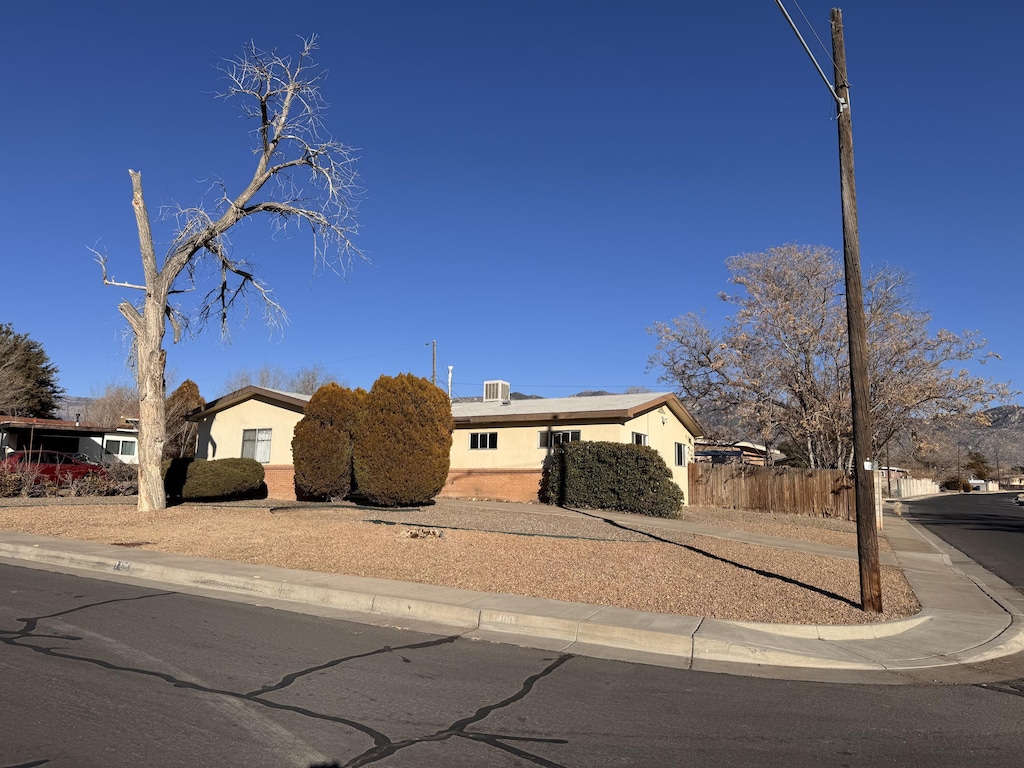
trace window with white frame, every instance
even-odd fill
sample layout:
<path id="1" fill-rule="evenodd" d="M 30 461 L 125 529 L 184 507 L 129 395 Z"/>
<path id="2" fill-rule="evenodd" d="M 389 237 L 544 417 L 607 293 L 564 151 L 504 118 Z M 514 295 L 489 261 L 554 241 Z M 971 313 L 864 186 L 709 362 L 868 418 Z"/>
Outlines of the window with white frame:
<path id="1" fill-rule="evenodd" d="M 261 463 L 269 463 L 270 459 L 271 436 L 272 430 L 268 428 L 264 429 L 247 429 L 243 430 L 242 443 L 242 458 L 251 458 Z"/>
<path id="2" fill-rule="evenodd" d="M 470 450 L 497 449 L 497 441 L 498 435 L 495 431 L 488 433 L 470 433 Z"/>
<path id="3" fill-rule="evenodd" d="M 639 445 L 644 446 L 648 445 L 648 437 L 645 433 L 633 432 L 632 435 L 632 443 L 635 445 Z"/>
<path id="4" fill-rule="evenodd" d="M 539 432 L 538 444 L 540 448 L 550 448 L 563 443 L 578 441 L 581 439 L 579 430 L 550 430 Z"/>
<path id="5" fill-rule="evenodd" d="M 112 455 L 118 457 L 134 457 L 136 453 L 136 439 L 106 439 L 104 445 L 104 450 L 106 454 Z"/>
<path id="6" fill-rule="evenodd" d="M 686 466 L 688 462 L 688 444 L 676 442 L 675 445 L 675 466 Z"/>

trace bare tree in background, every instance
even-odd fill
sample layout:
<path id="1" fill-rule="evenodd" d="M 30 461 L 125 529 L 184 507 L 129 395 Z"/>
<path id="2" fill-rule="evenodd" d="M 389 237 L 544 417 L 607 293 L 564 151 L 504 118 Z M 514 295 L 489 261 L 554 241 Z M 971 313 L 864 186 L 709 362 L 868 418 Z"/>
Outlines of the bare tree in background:
<path id="1" fill-rule="evenodd" d="M 252 216 L 264 213 L 278 230 L 308 225 L 313 235 L 314 265 L 344 272 L 361 253 L 351 241 L 358 228 L 352 204 L 358 192 L 352 149 L 325 136 L 319 74 L 310 58 L 316 48 L 315 37 L 304 41 L 300 53 L 294 59 L 249 44 L 241 57 L 226 62 L 221 69 L 230 85 L 221 97 L 240 101 L 244 115 L 254 121 L 255 167 L 248 184 L 232 193 L 222 183 L 215 205 L 174 209 L 175 234 L 160 264 L 143 193 L 141 173 L 130 169 L 143 275 L 143 283 L 119 282 L 108 278 L 106 255 L 98 255 L 105 284 L 138 290 L 145 295 L 138 303 L 123 300 L 118 307 L 131 328 L 140 413 L 139 461 L 140 465 L 139 510 L 162 509 L 167 505 L 160 466 L 165 444 L 165 383 L 166 353 L 163 343 L 168 321 L 176 344 L 190 319 L 202 326 L 211 319 L 219 323 L 222 333 L 227 332 L 229 312 L 252 295 L 261 305 L 266 322 L 272 327 L 281 325 L 287 317 L 266 284 L 256 277 L 253 265 L 233 257 L 227 235 L 233 227 Z M 170 303 L 171 296 L 195 290 L 204 282 L 212 286 L 190 311 Z"/>
<path id="2" fill-rule="evenodd" d="M 122 384 L 108 384 L 101 395 L 94 395 L 84 410 L 83 419 L 88 423 L 106 426 L 112 428 L 123 425 L 126 419 L 137 419 L 139 415 L 139 399 L 136 387 Z"/>
<path id="3" fill-rule="evenodd" d="M 293 374 L 278 366 L 265 365 L 255 372 L 245 368 L 237 370 L 226 379 L 223 386 L 224 393 L 230 393 L 251 385 L 283 391 L 311 395 L 321 387 L 329 383 L 344 384 L 319 364 L 299 368 Z"/>
<path id="4" fill-rule="evenodd" d="M 853 453 L 843 273 L 838 254 L 824 247 L 787 245 L 764 252 L 734 256 L 726 262 L 739 293 L 719 295 L 736 309 L 720 329 L 713 328 L 700 315 L 689 313 L 669 323 L 657 323 L 649 330 L 658 337 L 657 352 L 650 357 L 649 366 L 662 369 L 661 380 L 672 385 L 697 416 L 710 422 L 731 425 L 738 440 L 757 435 L 767 447 L 783 442 L 811 467 L 851 468 Z M 880 451 L 894 436 L 922 422 L 933 423 L 961 419 L 994 401 L 1005 401 L 1012 393 L 1007 385 L 972 375 L 958 366 L 971 359 L 986 360 L 985 343 L 974 331 L 957 334 L 945 330 L 929 333 L 930 314 L 911 308 L 906 274 L 891 267 L 876 271 L 865 280 L 864 291 L 868 339 L 873 450 Z"/>

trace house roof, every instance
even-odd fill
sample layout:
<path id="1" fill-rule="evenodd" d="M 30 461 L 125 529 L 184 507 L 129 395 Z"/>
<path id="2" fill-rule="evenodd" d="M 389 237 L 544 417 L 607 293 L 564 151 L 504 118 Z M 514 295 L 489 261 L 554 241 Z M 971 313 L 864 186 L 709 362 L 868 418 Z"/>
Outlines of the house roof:
<path id="1" fill-rule="evenodd" d="M 67 420 L 26 417 L 4 416 L 0 415 L 0 429 L 9 430 L 36 430 L 42 433 L 72 433 L 94 435 L 126 430 L 125 424 L 114 426 L 85 423 Z M 129 431 L 138 431 L 133 429 Z"/>
<path id="2" fill-rule="evenodd" d="M 209 402 L 204 406 L 190 412 L 187 416 L 189 421 L 198 421 L 203 418 L 210 416 L 247 400 L 256 399 L 279 407 L 298 412 L 303 412 L 310 399 L 309 395 L 272 389 L 250 385 Z"/>
<path id="3" fill-rule="evenodd" d="M 648 393 L 643 393 L 514 400 L 507 402 L 494 401 L 452 403 L 453 418 L 457 427 L 479 424 L 552 422 L 560 421 L 603 420 L 607 421 L 626 420 L 663 406 L 667 406 L 694 436 L 702 435 L 702 428 L 673 393 Z"/>

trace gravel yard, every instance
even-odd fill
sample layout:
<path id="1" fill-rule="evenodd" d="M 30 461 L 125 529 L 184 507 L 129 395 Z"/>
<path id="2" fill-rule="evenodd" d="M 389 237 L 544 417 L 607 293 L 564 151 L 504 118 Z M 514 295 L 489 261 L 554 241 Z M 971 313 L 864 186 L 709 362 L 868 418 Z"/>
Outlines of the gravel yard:
<path id="1" fill-rule="evenodd" d="M 829 557 L 692 534 L 656 525 L 650 518 L 632 517 L 632 532 L 587 515 L 538 505 L 537 510 L 503 509 L 493 504 L 439 503 L 416 510 L 390 510 L 267 501 L 226 504 L 185 504 L 154 513 L 139 514 L 132 499 L 0 499 L 0 529 L 190 555 L 332 573 L 342 573 L 677 614 L 763 622 L 837 624 L 901 618 L 916 613 L 920 606 L 898 568 L 882 567 L 884 615 L 868 617 L 860 611 L 857 560 Z M 713 510 L 686 509 L 683 519 L 723 528 L 850 547 L 857 545 L 852 522 Z"/>

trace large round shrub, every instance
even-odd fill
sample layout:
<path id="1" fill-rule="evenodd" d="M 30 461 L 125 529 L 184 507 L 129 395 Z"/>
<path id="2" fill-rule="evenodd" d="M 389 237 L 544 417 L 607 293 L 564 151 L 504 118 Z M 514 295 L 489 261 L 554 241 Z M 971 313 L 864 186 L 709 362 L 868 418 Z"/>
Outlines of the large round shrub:
<path id="1" fill-rule="evenodd" d="M 426 379 L 408 373 L 394 377 L 382 376 L 377 379 L 366 398 L 355 437 L 353 460 L 358 491 L 373 503 L 388 506 L 407 506 L 423 504 L 434 498 L 444 485 L 448 475 L 453 425 L 450 403 L 445 393 Z"/>
<path id="2" fill-rule="evenodd" d="M 353 433 L 367 393 L 361 389 L 353 390 L 331 383 L 319 388 L 306 405 L 304 418 L 295 426 L 292 447 L 296 494 L 299 498 L 324 500 L 345 497 L 351 489 L 353 481 L 352 455 Z"/>
<path id="3" fill-rule="evenodd" d="M 660 517 L 672 517 L 679 511 L 684 499 L 683 492 L 673 480 L 671 472 L 658 452 L 647 446 L 596 441 L 579 441 L 557 445 L 545 463 L 543 496 L 548 503 L 563 506 L 613 510 Z"/>

